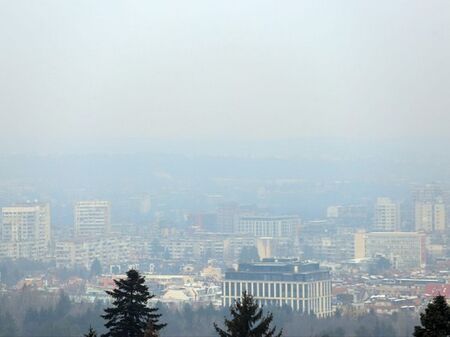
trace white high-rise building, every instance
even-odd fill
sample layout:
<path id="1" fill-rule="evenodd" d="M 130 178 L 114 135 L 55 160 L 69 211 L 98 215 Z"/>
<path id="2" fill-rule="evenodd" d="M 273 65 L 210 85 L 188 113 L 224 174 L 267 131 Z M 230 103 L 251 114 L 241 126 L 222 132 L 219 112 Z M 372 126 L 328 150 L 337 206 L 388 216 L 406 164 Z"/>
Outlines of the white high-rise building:
<path id="1" fill-rule="evenodd" d="M 75 234 L 78 236 L 101 236 L 109 233 L 111 229 L 110 218 L 110 202 L 106 201 L 93 200 L 89 201 L 80 201 L 76 203 L 74 211 Z"/>
<path id="2" fill-rule="evenodd" d="M 374 216 L 374 228 L 379 231 L 396 231 L 400 229 L 400 208 L 398 203 L 394 202 L 389 198 L 384 197 L 379 199 L 378 197 L 375 205 Z"/>
<path id="3" fill-rule="evenodd" d="M 50 208 L 49 204 L 24 204 L 15 206 L 7 207 L 2 207 L 2 225 L 0 249 L 0 256 L 15 258 L 44 259 L 48 256 L 51 237 L 51 231 Z"/>

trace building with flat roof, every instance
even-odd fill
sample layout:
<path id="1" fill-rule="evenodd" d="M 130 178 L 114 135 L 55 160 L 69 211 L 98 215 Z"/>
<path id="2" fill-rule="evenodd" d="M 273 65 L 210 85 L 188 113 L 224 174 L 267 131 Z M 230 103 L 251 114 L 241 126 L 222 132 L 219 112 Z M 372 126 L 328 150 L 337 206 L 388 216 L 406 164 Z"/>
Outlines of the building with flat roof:
<path id="1" fill-rule="evenodd" d="M 75 234 L 78 236 L 101 236 L 109 233 L 111 229 L 110 216 L 110 202 L 107 201 L 92 200 L 88 201 L 80 201 L 75 204 L 74 213 Z"/>
<path id="2" fill-rule="evenodd" d="M 51 231 L 50 208 L 49 204 L 26 203 L 9 207 L 2 207 L 2 214 L 0 250 L 0 257 L 21 258 L 25 258 L 37 260 L 45 259 L 49 253 L 49 248 L 51 237 Z"/>
<path id="3" fill-rule="evenodd" d="M 400 205 L 389 198 L 381 197 L 377 199 L 374 211 L 374 228 L 378 231 L 396 231 L 400 229 Z"/>
<path id="4" fill-rule="evenodd" d="M 223 290 L 222 303 L 225 307 L 232 305 L 234 301 L 241 297 L 242 292 L 246 291 L 253 296 L 260 305 L 290 306 L 293 310 L 313 314 L 319 317 L 325 317 L 332 313 L 331 299 L 332 295 L 331 286 L 332 288 L 331 278 L 329 269 L 320 267 L 318 263 L 310 262 L 303 262 L 296 259 L 263 259 L 261 262 L 240 264 L 237 270 L 226 271 L 223 283 Z"/>
<path id="5" fill-rule="evenodd" d="M 391 262 L 393 268 L 401 270 L 418 269 L 422 268 L 426 261 L 426 257 L 425 234 L 414 232 L 368 232 L 360 231 L 355 234 L 355 258 L 369 258 L 377 256 L 383 256 Z"/>
<path id="6" fill-rule="evenodd" d="M 300 218 L 296 216 L 242 216 L 238 219 L 235 231 L 240 234 L 251 234 L 257 237 L 295 237 L 300 224 Z"/>
<path id="7" fill-rule="evenodd" d="M 417 231 L 422 230 L 428 233 L 434 232 L 438 232 L 442 233 L 446 231 L 446 206 L 442 200 L 437 200 L 433 201 L 416 201 L 414 207 L 414 212 L 415 226 Z"/>

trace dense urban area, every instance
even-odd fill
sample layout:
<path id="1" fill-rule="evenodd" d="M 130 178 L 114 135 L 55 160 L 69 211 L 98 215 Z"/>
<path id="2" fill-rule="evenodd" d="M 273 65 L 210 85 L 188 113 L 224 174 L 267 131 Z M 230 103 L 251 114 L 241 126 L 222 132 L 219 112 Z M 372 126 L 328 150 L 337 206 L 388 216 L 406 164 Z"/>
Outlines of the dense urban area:
<path id="1" fill-rule="evenodd" d="M 4 336 L 44 336 L 81 335 L 91 326 L 100 332 L 104 331 L 102 312 L 112 301 L 106 292 L 115 288 L 114 280 L 124 278 L 127 270 L 136 269 L 145 277 L 145 283 L 153 297 L 149 303 L 159 309 L 168 325 L 161 332 L 163 336 L 214 336 L 212 323 L 221 321 L 230 307 L 245 291 L 274 315 L 274 323 L 283 328 L 285 336 L 406 336 L 411 334 L 421 312 L 435 295 L 450 296 L 450 261 L 447 243 L 447 218 L 450 194 L 447 185 L 439 183 L 399 183 L 385 193 L 379 192 L 381 186 L 371 182 L 366 184 L 339 181 L 316 183 L 294 179 L 259 177 L 234 178 L 231 185 L 228 177 L 203 178 L 209 183 L 201 186 L 194 183 L 202 179 L 161 171 L 149 172 L 151 182 L 144 179 L 141 186 L 155 185 L 146 192 L 133 186 L 143 177 L 126 177 L 118 173 L 116 186 L 84 166 L 75 180 L 62 182 L 49 174 L 45 174 L 45 189 L 25 180 L 3 179 L 1 185 L 1 233 L 0 252 L 1 294 L 0 325 Z M 100 182 L 91 182 L 97 176 Z"/>
<path id="2" fill-rule="evenodd" d="M 0 0 L 0 337 L 450 337 L 450 0 L 243 0 Z"/>

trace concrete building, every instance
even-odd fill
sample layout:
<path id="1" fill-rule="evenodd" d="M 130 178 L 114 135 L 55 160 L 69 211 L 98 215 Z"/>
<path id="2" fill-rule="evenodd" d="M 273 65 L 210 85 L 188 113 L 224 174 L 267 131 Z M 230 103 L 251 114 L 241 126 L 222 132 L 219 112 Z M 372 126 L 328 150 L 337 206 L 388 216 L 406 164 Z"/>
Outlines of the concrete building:
<path id="1" fill-rule="evenodd" d="M 93 201 L 80 201 L 75 204 L 74 212 L 75 236 L 101 236 L 109 233 L 111 229 L 110 216 L 110 203 L 106 201 L 91 200 Z"/>
<path id="2" fill-rule="evenodd" d="M 179 238 L 161 239 L 161 246 L 171 259 L 178 260 L 185 260 L 192 259 L 197 261 L 211 259 L 223 259 L 224 251 L 224 240 L 221 236 L 207 235 L 201 235 L 203 236 L 198 236 Z"/>
<path id="3" fill-rule="evenodd" d="M 78 238 L 74 240 L 59 241 L 55 243 L 55 247 L 54 256 L 57 266 L 64 267 L 82 266 L 89 268 L 94 260 L 98 259 L 102 265 L 107 265 L 138 261 L 145 253 L 145 247 L 141 245 L 139 241 L 129 237 L 122 237 L 118 238 L 108 237 L 100 238 Z"/>
<path id="4" fill-rule="evenodd" d="M 0 253 L 0 257 L 20 258 L 24 258 L 41 260 L 48 257 L 51 238 L 51 229 L 50 208 L 49 204 L 22 204 L 15 206 L 2 208 L 2 212 Z"/>
<path id="5" fill-rule="evenodd" d="M 163 239 L 160 242 L 161 248 L 171 259 L 178 260 L 185 260 L 189 259 L 199 261 L 204 261 L 210 259 L 215 259 L 226 262 L 225 264 L 230 265 L 237 262 L 240 256 L 242 249 L 246 247 L 257 247 L 257 240 L 254 236 L 244 235 L 241 236 L 227 233 L 203 233 L 186 237 L 177 236 Z"/>
<path id="6" fill-rule="evenodd" d="M 332 205 L 327 208 L 327 219 L 332 222 L 337 224 L 341 224 L 347 226 L 364 226 L 369 224 L 369 211 L 367 207 L 363 205 Z"/>
<path id="7" fill-rule="evenodd" d="M 446 229 L 446 207 L 442 199 L 437 199 L 432 201 L 416 201 L 414 206 L 415 220 L 415 225 L 416 231 L 424 231 L 428 233 L 435 232 L 444 232 Z"/>
<path id="8" fill-rule="evenodd" d="M 382 256 L 388 259 L 391 263 L 393 268 L 401 270 L 419 269 L 425 265 L 426 257 L 425 234 L 413 232 L 368 232 L 360 231 L 355 234 L 355 259 L 368 258 L 378 256 Z"/>
<path id="9" fill-rule="evenodd" d="M 377 198 L 374 211 L 374 228 L 378 231 L 396 231 L 400 230 L 400 207 L 398 203 L 394 202 L 389 198 L 384 197 L 382 198 Z"/>
<path id="10" fill-rule="evenodd" d="M 217 223 L 218 231 L 225 233 L 232 233 L 239 214 L 239 208 L 238 204 L 234 203 L 227 203 L 218 208 L 217 213 Z"/>
<path id="11" fill-rule="evenodd" d="M 238 221 L 235 232 L 241 234 L 250 234 L 259 237 L 288 237 L 295 238 L 300 224 L 300 218 L 296 216 L 241 216 Z"/>
<path id="12" fill-rule="evenodd" d="M 234 301 L 241 297 L 243 290 L 254 296 L 255 300 L 261 305 L 290 306 L 293 310 L 308 313 L 313 313 L 319 317 L 323 317 L 331 315 L 332 311 L 331 301 L 332 293 L 332 287 L 330 273 L 328 269 L 320 267 L 318 263 L 302 262 L 290 259 L 281 260 L 273 259 L 266 259 L 261 262 L 248 264 L 239 264 L 238 270 L 226 271 L 223 283 L 223 289 L 222 304 L 227 307 L 234 303 Z"/>

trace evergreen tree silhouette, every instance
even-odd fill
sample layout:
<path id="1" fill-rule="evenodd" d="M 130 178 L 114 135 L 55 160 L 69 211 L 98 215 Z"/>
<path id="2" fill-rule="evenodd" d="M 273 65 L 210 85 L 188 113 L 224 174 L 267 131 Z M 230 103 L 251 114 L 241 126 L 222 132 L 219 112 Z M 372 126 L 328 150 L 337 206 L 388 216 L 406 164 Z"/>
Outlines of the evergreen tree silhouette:
<path id="1" fill-rule="evenodd" d="M 109 331 L 102 336 L 107 337 L 142 337 L 149 321 L 157 332 L 167 324 L 158 323 L 161 315 L 157 313 L 158 309 L 148 307 L 147 302 L 155 295 L 150 295 L 148 288 L 145 284 L 145 279 L 137 271 L 132 269 L 127 272 L 127 278 L 122 280 L 114 280 L 116 287 L 114 290 L 106 292 L 113 298 L 113 306 L 105 309 L 105 314 L 101 316 L 106 320 L 105 326 Z"/>
<path id="2" fill-rule="evenodd" d="M 421 326 L 415 326 L 413 337 L 445 337 L 450 336 L 450 308 L 446 301 L 444 296 L 439 295 L 434 297 L 433 301 L 429 303 L 424 313 L 421 313 L 420 316 Z"/>
<path id="3" fill-rule="evenodd" d="M 95 330 L 91 327 L 90 326 L 88 333 L 83 336 L 86 337 L 97 337 L 97 334 Z"/>
<path id="4" fill-rule="evenodd" d="M 221 329 L 215 322 L 214 327 L 220 337 L 282 337 L 282 329 L 276 334 L 276 327 L 271 328 L 273 317 L 272 313 L 264 315 L 262 307 L 261 309 L 252 296 L 248 294 L 244 291 L 241 298 L 234 303 L 230 308 L 231 320 L 225 319 L 224 323 L 226 330 Z"/>

